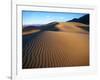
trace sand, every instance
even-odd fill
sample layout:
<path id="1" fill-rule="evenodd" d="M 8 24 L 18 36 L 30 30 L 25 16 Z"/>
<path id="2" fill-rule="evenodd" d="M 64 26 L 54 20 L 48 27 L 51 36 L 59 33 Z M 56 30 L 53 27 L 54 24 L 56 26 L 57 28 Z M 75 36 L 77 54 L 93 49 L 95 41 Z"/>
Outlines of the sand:
<path id="1" fill-rule="evenodd" d="M 44 31 L 40 33 L 34 37 L 28 42 L 27 43 L 24 47 L 23 49 L 22 64 L 23 69 L 30 68 L 41 68 L 58 67 L 62 67 L 83 66 L 88 66 L 89 64 L 89 36 L 88 32 L 78 28 L 78 32 L 74 31 L 56 31 L 58 32 L 54 31 Z M 81 30 L 82 30 L 82 34 L 81 31 Z M 33 35 L 32 33 L 31 35 Z"/>

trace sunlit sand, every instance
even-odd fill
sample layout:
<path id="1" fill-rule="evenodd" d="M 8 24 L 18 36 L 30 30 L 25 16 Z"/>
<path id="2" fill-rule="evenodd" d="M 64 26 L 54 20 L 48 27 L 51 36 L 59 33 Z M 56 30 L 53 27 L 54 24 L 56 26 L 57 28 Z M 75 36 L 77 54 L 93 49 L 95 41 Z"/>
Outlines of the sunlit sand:
<path id="1" fill-rule="evenodd" d="M 39 33 L 34 37 L 31 37 L 31 39 L 28 43 L 27 41 L 27 43 L 23 49 L 23 57 L 22 55 L 23 59 L 22 61 L 23 65 L 23 68 L 40 68 L 57 67 L 61 67 L 78 66 L 88 66 L 89 64 L 89 33 L 81 28 L 77 27 L 80 26 L 86 27 L 89 26 L 84 24 L 78 23 L 61 23 L 56 26 L 59 30 L 60 31 L 43 31 Z M 27 33 L 26 33 L 22 35 L 26 37 L 24 38 L 27 38 Z M 34 35 L 31 33 L 33 32 L 28 32 L 29 35 L 30 33 L 30 36 Z"/>

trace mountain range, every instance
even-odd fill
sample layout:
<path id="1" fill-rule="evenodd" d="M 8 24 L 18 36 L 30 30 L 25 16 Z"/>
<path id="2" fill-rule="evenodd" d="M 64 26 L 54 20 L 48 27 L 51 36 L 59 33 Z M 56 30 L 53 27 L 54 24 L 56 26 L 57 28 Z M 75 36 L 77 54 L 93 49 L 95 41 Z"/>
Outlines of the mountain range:
<path id="1" fill-rule="evenodd" d="M 75 18 L 71 20 L 67 21 L 70 22 L 78 22 L 83 23 L 89 25 L 90 21 L 89 23 L 89 14 L 85 15 L 77 19 L 78 18 Z"/>
<path id="2" fill-rule="evenodd" d="M 60 30 L 56 27 L 54 27 L 62 22 L 55 22 L 57 21 L 46 24 L 40 25 L 39 26 L 37 25 L 38 26 L 34 25 L 23 26 L 23 31 L 26 31 L 40 29 L 42 31 L 46 31 L 44 30 L 49 31 L 56 31 Z M 89 14 L 88 14 L 86 15 L 85 15 L 79 18 L 75 18 L 71 20 L 65 22 L 65 23 L 72 22 L 76 23 L 74 22 L 79 23 L 80 23 L 88 25 L 87 27 L 82 26 L 78 25 L 77 27 L 79 27 L 87 31 L 89 31 L 89 22 L 90 24 L 89 19 Z"/>

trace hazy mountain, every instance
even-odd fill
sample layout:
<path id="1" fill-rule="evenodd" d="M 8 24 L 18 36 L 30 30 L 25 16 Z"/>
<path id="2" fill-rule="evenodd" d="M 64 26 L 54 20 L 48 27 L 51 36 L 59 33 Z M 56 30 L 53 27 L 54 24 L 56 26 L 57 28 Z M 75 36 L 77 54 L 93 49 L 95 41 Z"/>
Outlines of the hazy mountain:
<path id="1" fill-rule="evenodd" d="M 86 24 L 90 25 L 89 24 L 89 14 L 88 14 L 86 15 L 85 15 L 77 19 L 78 18 L 75 18 L 71 20 L 67 21 L 68 22 L 78 22 Z"/>
<path id="2" fill-rule="evenodd" d="M 57 31 L 59 30 L 55 27 L 58 23 L 59 25 L 59 22 L 52 22 L 45 25 L 42 25 L 41 28 L 42 31 L 46 30 L 49 31 Z"/>
<path id="3" fill-rule="evenodd" d="M 55 26 L 61 22 L 55 22 L 57 21 L 46 24 L 36 25 L 35 24 L 31 25 L 23 26 L 23 31 L 26 31 L 39 29 L 42 31 L 46 31 L 44 30 L 49 31 L 56 31 L 60 30 L 56 27 Z M 87 15 L 85 15 L 79 18 L 75 18 L 71 20 L 67 21 L 68 22 L 75 22 L 82 23 L 88 25 L 89 25 L 89 15 L 88 13 Z M 89 26 L 88 27 L 78 26 L 79 27 L 85 30 L 89 31 Z"/>
<path id="4" fill-rule="evenodd" d="M 39 29 L 39 26 L 31 25 L 29 25 L 25 26 L 27 25 L 23 26 L 23 31 L 27 31 L 37 29 Z"/>

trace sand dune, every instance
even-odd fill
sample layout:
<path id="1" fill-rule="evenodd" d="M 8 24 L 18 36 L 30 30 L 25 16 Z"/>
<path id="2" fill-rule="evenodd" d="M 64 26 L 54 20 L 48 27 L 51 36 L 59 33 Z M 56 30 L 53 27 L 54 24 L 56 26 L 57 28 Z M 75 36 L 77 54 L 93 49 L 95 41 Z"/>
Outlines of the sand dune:
<path id="1" fill-rule="evenodd" d="M 38 32 L 41 30 L 37 29 L 35 30 L 33 30 L 25 31 L 21 34 L 23 35 L 27 35 Z"/>
<path id="2" fill-rule="evenodd" d="M 80 27 L 84 27 L 85 28 L 89 26 L 87 25 L 82 23 L 74 22 L 62 22 L 59 24 L 55 26 L 61 31 L 72 32 L 87 33 L 89 33 L 85 30 L 80 28 Z"/>
<path id="3" fill-rule="evenodd" d="M 77 28 L 77 30 L 75 30 L 76 28 L 73 29 L 68 31 L 66 31 L 68 29 L 64 29 L 65 31 L 64 33 L 63 29 L 62 31 L 44 31 L 40 33 L 36 36 L 32 38 L 30 42 L 26 42 L 28 43 L 23 47 L 23 55 L 22 62 L 23 68 L 41 68 L 56 67 L 60 67 L 77 66 L 88 66 L 89 64 L 89 38 L 88 31 L 87 34 L 83 34 L 86 33 L 86 31 L 82 30 L 84 29 Z M 77 31 L 81 32 L 83 33 L 77 33 Z M 60 28 L 62 29 L 64 28 Z M 33 35 L 32 33 L 31 35 Z M 27 37 L 26 35 L 25 37 Z"/>

